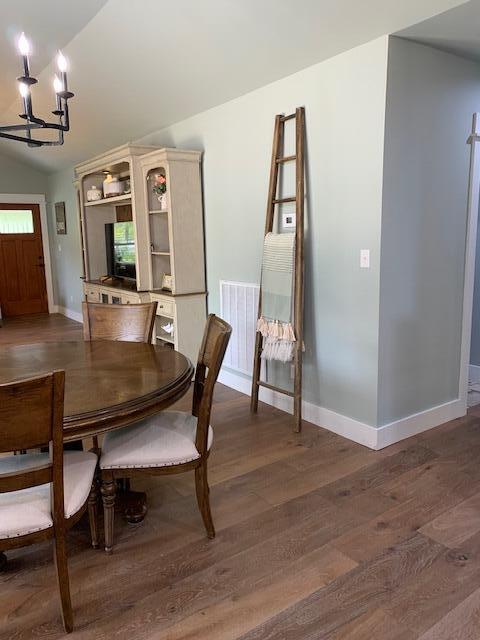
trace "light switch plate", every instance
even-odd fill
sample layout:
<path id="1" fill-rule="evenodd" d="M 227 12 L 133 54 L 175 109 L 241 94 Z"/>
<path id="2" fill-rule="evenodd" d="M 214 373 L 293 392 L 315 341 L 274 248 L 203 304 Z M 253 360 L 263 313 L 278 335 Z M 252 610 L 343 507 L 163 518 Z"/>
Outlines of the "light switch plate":
<path id="1" fill-rule="evenodd" d="M 285 228 L 291 228 L 296 226 L 296 214 L 294 213 L 283 213 L 282 216 L 282 227 Z"/>
<path id="2" fill-rule="evenodd" d="M 363 268 L 370 268 L 370 250 L 368 249 L 363 249 L 361 250 L 360 251 L 360 267 Z"/>

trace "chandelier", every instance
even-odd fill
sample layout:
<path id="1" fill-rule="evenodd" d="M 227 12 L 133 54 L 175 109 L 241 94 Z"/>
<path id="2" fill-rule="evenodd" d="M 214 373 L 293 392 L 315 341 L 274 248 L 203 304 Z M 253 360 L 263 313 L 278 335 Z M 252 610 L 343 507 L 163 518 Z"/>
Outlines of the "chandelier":
<path id="1" fill-rule="evenodd" d="M 32 105 L 31 88 L 39 81 L 30 75 L 29 56 L 31 49 L 30 44 L 23 32 L 18 41 L 18 49 L 23 61 L 23 75 L 17 78 L 19 92 L 22 99 L 23 111 L 19 116 L 25 122 L 17 124 L 0 126 L 0 137 L 27 143 L 29 147 L 56 146 L 64 144 L 64 132 L 69 131 L 69 123 L 68 100 L 75 95 L 68 90 L 67 77 L 67 61 L 59 50 L 57 57 L 57 65 L 60 76 L 55 75 L 53 84 L 56 102 L 56 107 L 51 113 L 58 118 L 57 122 L 48 122 L 34 115 Z M 59 132 L 56 140 L 43 140 L 32 137 L 32 132 L 41 129 L 50 129 Z"/>

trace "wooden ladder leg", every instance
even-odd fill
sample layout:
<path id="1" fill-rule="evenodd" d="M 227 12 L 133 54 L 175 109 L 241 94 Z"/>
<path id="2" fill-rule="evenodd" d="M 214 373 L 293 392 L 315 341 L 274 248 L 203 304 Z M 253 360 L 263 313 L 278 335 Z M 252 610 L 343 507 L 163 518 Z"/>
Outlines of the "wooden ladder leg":
<path id="1" fill-rule="evenodd" d="M 267 208 L 265 227 L 265 235 L 272 231 L 274 222 L 275 206 L 274 200 L 276 199 L 279 167 L 277 160 L 280 156 L 282 149 L 284 134 L 284 121 L 282 115 L 277 115 L 275 119 L 274 131 L 272 149 Z M 258 408 L 259 384 L 261 367 L 262 335 L 256 331 L 254 361 L 252 378 L 251 402 L 250 407 L 251 413 L 256 413 Z M 261 290 L 260 288 L 258 311 L 258 319 L 261 315 Z"/>
<path id="2" fill-rule="evenodd" d="M 261 362 L 262 335 L 258 332 L 256 332 L 255 347 L 254 364 L 252 380 L 252 384 L 251 399 L 250 409 L 252 413 L 256 413 L 258 409 L 258 403 L 259 389 L 258 382 L 260 378 Z"/>
<path id="3" fill-rule="evenodd" d="M 298 343 L 295 348 L 295 355 L 294 364 L 295 368 L 294 391 L 294 430 L 297 434 L 301 431 L 302 421 L 302 345 Z"/>
<path id="4" fill-rule="evenodd" d="M 305 136 L 304 113 L 304 107 L 296 108 L 295 120 L 296 124 L 296 226 L 295 253 L 295 273 L 294 296 L 294 321 L 296 338 L 294 366 L 295 370 L 294 389 L 294 411 L 295 421 L 294 428 L 295 432 L 301 432 L 302 408 L 302 372 L 303 350 L 303 327 L 304 305 L 304 178 L 305 174 L 304 165 L 304 140 Z"/>

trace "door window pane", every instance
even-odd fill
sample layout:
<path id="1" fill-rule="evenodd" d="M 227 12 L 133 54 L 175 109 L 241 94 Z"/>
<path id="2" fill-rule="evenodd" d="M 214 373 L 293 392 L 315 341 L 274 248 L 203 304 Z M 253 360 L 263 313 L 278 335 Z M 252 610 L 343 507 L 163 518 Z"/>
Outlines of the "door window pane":
<path id="1" fill-rule="evenodd" d="M 0 234 L 34 233 L 33 218 L 32 210 L 4 210 L 0 209 Z"/>

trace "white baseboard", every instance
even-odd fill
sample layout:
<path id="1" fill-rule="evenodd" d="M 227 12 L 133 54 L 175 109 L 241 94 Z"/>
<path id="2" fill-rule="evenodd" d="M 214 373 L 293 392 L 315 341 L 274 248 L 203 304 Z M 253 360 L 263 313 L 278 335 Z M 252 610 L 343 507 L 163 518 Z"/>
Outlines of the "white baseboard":
<path id="1" fill-rule="evenodd" d="M 377 443 L 376 449 L 381 449 L 402 440 L 463 416 L 466 414 L 465 402 L 458 398 L 451 401 L 403 418 L 378 428 Z"/>
<path id="2" fill-rule="evenodd" d="M 67 308 L 60 305 L 54 305 L 52 313 L 58 313 L 63 315 L 67 317 L 80 323 L 83 323 L 83 317 L 81 313 L 72 310 Z"/>
<path id="3" fill-rule="evenodd" d="M 456 418 L 465 415 L 465 405 L 459 398 L 452 401 L 401 419 L 378 428 L 303 400 L 302 406 L 303 418 L 307 421 L 372 449 L 378 450 Z M 247 395 L 251 394 L 251 380 L 233 372 L 222 369 L 218 379 L 221 383 Z M 289 413 L 293 413 L 292 399 L 277 392 L 262 388 L 258 396 L 261 401 L 276 407 Z"/>
<path id="4" fill-rule="evenodd" d="M 469 367 L 469 382 L 475 383 L 479 383 L 480 381 L 480 366 L 470 364 Z"/>
<path id="5" fill-rule="evenodd" d="M 370 448 L 376 450 L 377 434 L 377 429 L 371 426 L 325 408 L 303 401 L 302 406 L 302 413 L 305 420 Z M 285 411 L 293 414 L 293 401 L 290 397 L 264 388 L 260 388 L 259 397 L 261 401 Z M 218 381 L 247 395 L 251 395 L 251 380 L 233 372 L 222 369 L 219 376 Z"/>

